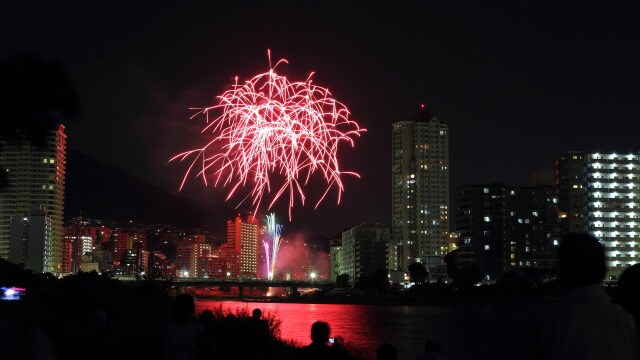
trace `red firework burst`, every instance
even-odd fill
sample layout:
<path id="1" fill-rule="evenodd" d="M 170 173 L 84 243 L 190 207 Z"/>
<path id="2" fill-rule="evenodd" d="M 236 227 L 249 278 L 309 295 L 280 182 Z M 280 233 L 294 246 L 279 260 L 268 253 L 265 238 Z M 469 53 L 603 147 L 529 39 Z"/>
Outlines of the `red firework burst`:
<path id="1" fill-rule="evenodd" d="M 353 175 L 359 177 L 358 173 L 340 170 L 337 153 L 339 144 L 345 142 L 354 147 L 354 138 L 366 131 L 355 122 L 349 119 L 350 113 L 344 104 L 334 99 L 328 89 L 312 84 L 312 72 L 305 81 L 293 82 L 274 71 L 280 63 L 288 63 L 286 59 L 282 59 L 266 72 L 257 75 L 239 85 L 237 76 L 234 85 L 217 98 L 217 103 L 210 107 L 193 109 L 198 111 L 191 118 L 204 114 L 207 124 L 201 132 L 211 136 L 205 146 L 178 154 L 169 161 L 192 159 L 181 183 L 181 190 L 190 175 L 201 176 L 206 185 L 208 176 L 212 176 L 215 186 L 230 188 L 226 200 L 230 199 L 239 189 L 250 189 L 238 205 L 250 198 L 257 213 L 264 196 L 272 193 L 268 209 L 286 192 L 289 196 L 289 219 L 297 196 L 304 206 L 305 196 L 303 189 L 314 173 L 320 174 L 326 183 L 326 189 L 316 204 L 316 208 L 334 186 L 338 191 L 338 204 L 344 188 L 340 175 Z M 274 179 L 279 188 L 272 190 Z"/>

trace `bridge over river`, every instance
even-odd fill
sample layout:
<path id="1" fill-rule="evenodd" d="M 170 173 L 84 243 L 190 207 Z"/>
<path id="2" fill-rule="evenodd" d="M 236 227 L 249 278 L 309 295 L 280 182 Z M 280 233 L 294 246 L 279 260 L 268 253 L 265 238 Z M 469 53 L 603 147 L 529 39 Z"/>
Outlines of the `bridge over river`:
<path id="1" fill-rule="evenodd" d="M 172 278 L 171 281 L 179 292 L 184 292 L 187 287 L 237 287 L 239 291 L 239 297 L 243 299 L 243 292 L 244 288 L 262 288 L 273 287 L 288 288 L 296 291 L 300 288 L 304 288 L 331 289 L 335 287 L 335 283 L 330 281 L 304 280 L 305 281 L 295 280 L 275 280 L 251 279 L 201 278 L 180 278 Z M 140 280 L 134 276 L 116 276 L 115 278 L 124 282 L 135 282 Z"/>

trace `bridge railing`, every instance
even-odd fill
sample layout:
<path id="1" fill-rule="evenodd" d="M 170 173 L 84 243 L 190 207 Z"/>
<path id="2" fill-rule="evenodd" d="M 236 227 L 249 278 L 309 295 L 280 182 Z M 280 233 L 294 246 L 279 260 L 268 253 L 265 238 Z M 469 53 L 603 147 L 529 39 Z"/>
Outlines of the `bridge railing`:
<path id="1" fill-rule="evenodd" d="M 235 286 L 280 287 L 330 287 L 335 285 L 335 283 L 330 281 L 308 280 L 275 280 L 253 279 L 236 279 L 214 278 L 195 278 L 191 277 L 187 278 L 181 277 L 173 278 L 172 281 L 177 284 L 183 284 L 187 285 L 191 284 L 204 285 L 224 285 Z M 133 276 L 115 276 L 116 279 L 127 282 L 137 281 L 138 279 Z"/>

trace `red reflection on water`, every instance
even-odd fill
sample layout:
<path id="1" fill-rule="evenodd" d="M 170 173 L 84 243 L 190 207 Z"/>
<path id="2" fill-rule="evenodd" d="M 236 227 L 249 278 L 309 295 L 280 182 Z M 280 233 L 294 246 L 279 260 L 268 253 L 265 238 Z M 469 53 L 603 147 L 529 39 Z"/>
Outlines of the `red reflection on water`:
<path id="1" fill-rule="evenodd" d="M 367 306 L 357 305 L 270 303 L 252 303 L 232 301 L 228 302 L 206 301 L 196 301 L 196 312 L 200 314 L 203 310 L 221 307 L 225 310 L 235 311 L 240 308 L 247 308 L 249 312 L 255 308 L 260 308 L 264 313 L 273 314 L 282 321 L 281 328 L 281 338 L 289 340 L 293 340 L 299 345 L 305 345 L 311 342 L 310 331 L 312 324 L 317 321 L 324 321 L 330 324 L 332 337 L 342 337 L 347 347 L 368 355 L 375 353 L 375 348 L 382 343 L 380 328 L 374 323 L 375 311 L 371 311 Z"/>
<path id="2" fill-rule="evenodd" d="M 305 345 L 310 343 L 310 326 L 316 321 L 324 321 L 330 324 L 332 336 L 343 337 L 346 348 L 359 358 L 374 359 L 376 348 L 383 343 L 393 344 L 398 350 L 398 358 L 405 360 L 415 359 L 423 353 L 424 343 L 427 338 L 443 342 L 442 357 L 451 360 L 487 358 L 501 360 L 525 358 L 530 331 L 537 313 L 541 308 L 525 306 L 404 306 L 325 304 L 266 303 L 249 303 L 234 301 L 225 302 L 217 301 L 196 301 L 197 312 L 218 307 L 235 312 L 239 308 L 246 308 L 249 312 L 255 308 L 260 308 L 265 314 L 272 314 L 281 321 L 281 337 Z"/>

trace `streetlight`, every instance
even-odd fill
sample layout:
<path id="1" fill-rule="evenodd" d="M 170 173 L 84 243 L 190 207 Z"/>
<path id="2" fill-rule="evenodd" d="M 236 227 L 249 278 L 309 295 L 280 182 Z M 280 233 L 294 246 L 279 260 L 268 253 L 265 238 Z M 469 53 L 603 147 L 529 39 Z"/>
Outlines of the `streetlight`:
<path id="1" fill-rule="evenodd" d="M 316 276 L 317 278 L 317 273 L 314 271 L 310 273 L 310 277 L 312 281 L 315 280 Z"/>

